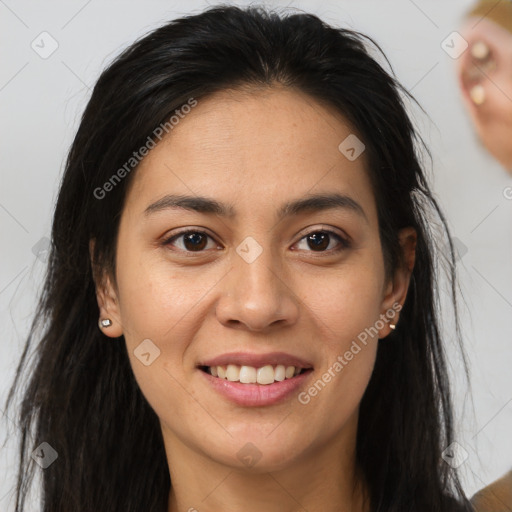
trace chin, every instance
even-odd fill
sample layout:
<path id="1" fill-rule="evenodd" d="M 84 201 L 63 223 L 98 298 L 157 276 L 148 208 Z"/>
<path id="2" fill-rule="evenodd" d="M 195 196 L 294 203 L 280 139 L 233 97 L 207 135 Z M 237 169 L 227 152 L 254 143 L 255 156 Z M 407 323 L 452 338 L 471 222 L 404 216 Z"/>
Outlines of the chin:
<path id="1" fill-rule="evenodd" d="M 217 449 L 215 453 L 209 453 L 210 457 L 219 463 L 240 471 L 255 473 L 255 474 L 272 472 L 282 470 L 295 464 L 297 457 L 301 453 L 300 442 L 305 439 L 297 439 L 288 437 L 284 440 L 280 435 L 271 440 L 272 434 L 269 437 L 265 432 L 261 432 L 256 436 L 233 436 L 228 445 L 216 444 Z"/>

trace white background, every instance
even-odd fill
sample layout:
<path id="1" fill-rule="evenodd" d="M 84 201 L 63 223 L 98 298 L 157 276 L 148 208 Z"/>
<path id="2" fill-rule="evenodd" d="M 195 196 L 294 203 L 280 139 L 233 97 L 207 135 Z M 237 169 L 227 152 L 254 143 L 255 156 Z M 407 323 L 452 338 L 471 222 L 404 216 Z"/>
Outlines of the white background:
<path id="1" fill-rule="evenodd" d="M 441 42 L 460 25 L 460 18 L 471 2 L 464 0 L 402 0 L 266 2 L 270 6 L 291 6 L 317 14 L 329 23 L 361 31 L 374 38 L 385 51 L 401 83 L 413 93 L 430 116 L 414 116 L 421 133 L 434 154 L 433 187 L 449 221 L 452 233 L 467 250 L 460 260 L 460 280 L 464 299 L 462 317 L 467 352 L 471 368 L 472 394 L 465 387 L 458 358 L 450 356 L 450 369 L 456 386 L 457 438 L 469 455 L 461 468 L 466 490 L 470 494 L 495 479 L 512 467 L 512 370 L 512 200 L 504 198 L 503 190 L 512 185 L 512 178 L 480 148 L 459 97 L 454 70 L 455 61 L 442 50 Z M 106 63 L 136 38 L 172 18 L 198 12 L 209 4 L 204 2 L 146 1 L 55 1 L 1 0 L 0 5 L 0 44 L 2 65 L 0 69 L 1 147 L 0 225 L 1 229 L 0 304 L 1 318 L 0 398 L 3 402 L 29 326 L 45 265 L 33 255 L 32 247 L 49 234 L 53 205 L 67 150 L 92 87 Z M 0 510 L 12 511 L 11 489 L 13 484 L 16 425 L 12 419 L 4 418 L 0 430 L 1 441 L 8 440 L 0 452 Z M 31 47 L 31 43 L 42 32 L 47 30 L 60 46 L 48 59 L 42 59 Z"/>

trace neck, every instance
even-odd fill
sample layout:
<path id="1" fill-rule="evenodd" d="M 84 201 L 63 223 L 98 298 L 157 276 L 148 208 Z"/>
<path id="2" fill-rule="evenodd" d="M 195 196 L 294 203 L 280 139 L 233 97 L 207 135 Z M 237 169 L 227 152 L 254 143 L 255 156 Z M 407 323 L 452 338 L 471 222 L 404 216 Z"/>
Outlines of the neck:
<path id="1" fill-rule="evenodd" d="M 215 461 L 203 453 L 199 453 L 180 442 L 167 431 L 163 430 L 171 478 L 171 490 L 169 496 L 168 512 L 240 512 L 259 512 L 263 509 L 267 512 L 341 512 L 368 512 L 369 508 L 363 499 L 367 495 L 367 486 L 357 470 L 355 448 L 356 423 L 345 430 L 342 436 L 321 446 L 312 447 L 293 459 L 283 468 L 275 469 L 269 466 L 247 468 L 230 466 Z"/>

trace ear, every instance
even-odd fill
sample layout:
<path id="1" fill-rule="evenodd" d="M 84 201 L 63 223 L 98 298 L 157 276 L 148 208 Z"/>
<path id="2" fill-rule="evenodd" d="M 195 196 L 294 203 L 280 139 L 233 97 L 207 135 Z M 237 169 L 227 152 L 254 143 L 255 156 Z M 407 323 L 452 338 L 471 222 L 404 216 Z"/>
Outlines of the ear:
<path id="1" fill-rule="evenodd" d="M 379 329 L 379 338 L 383 338 L 390 334 L 393 330 L 389 325 L 397 325 L 399 318 L 399 312 L 402 308 L 406 298 L 412 273 L 414 269 L 417 238 L 417 234 L 414 228 L 408 227 L 400 230 L 398 234 L 400 244 L 402 251 L 402 264 L 397 268 L 392 277 L 386 284 L 382 301 L 381 318 L 386 320 L 382 329 Z"/>
<path id="2" fill-rule="evenodd" d="M 98 320 L 103 319 L 111 319 L 111 325 L 99 329 L 106 335 L 113 338 L 121 336 L 123 332 L 119 307 L 119 303 L 115 289 L 111 282 L 110 277 L 104 272 L 98 268 L 94 260 L 94 250 L 95 240 L 91 239 L 89 245 L 89 251 L 91 264 L 93 271 L 93 277 L 95 284 L 97 301 L 100 312 Z"/>
<path id="3" fill-rule="evenodd" d="M 512 53 L 511 49 L 512 33 L 490 19 L 485 19 L 469 17 L 461 29 L 462 34 L 468 45 L 467 50 L 458 58 L 457 69 L 459 84 L 463 92 L 463 101 L 474 117 L 485 116 L 499 116 L 502 109 L 510 104 L 508 96 L 509 90 L 508 85 L 511 79 L 512 63 L 511 57 Z"/>
<path id="4" fill-rule="evenodd" d="M 469 46 L 458 59 L 457 71 L 459 85 L 462 92 L 462 100 L 469 114 L 479 140 L 487 151 L 508 171 L 512 171 L 512 152 L 510 142 L 512 135 L 512 126 L 510 122 L 512 115 L 512 104 L 510 100 L 512 92 L 512 33 L 490 19 L 470 17 L 461 31 Z"/>
<path id="5" fill-rule="evenodd" d="M 467 107 L 475 114 L 488 107 L 490 95 L 495 94 L 496 87 L 493 83 L 493 76 L 499 72 L 497 65 L 499 61 L 504 62 L 504 50 L 496 46 L 493 41 L 483 35 L 475 35 L 470 32 L 467 36 L 468 49 L 460 58 L 458 64 L 459 85 L 464 93 L 463 99 Z M 479 110 L 473 110 L 477 107 L 481 107 Z"/>

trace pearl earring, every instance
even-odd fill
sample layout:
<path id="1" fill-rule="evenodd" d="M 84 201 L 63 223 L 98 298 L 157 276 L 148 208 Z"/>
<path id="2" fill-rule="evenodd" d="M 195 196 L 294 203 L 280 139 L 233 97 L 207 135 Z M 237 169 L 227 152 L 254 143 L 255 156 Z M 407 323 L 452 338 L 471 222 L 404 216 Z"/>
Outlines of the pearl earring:
<path id="1" fill-rule="evenodd" d="M 471 50 L 470 50 L 473 57 L 478 60 L 483 60 L 487 58 L 489 56 L 490 50 L 488 46 L 485 42 L 481 41 L 477 41 L 472 45 Z"/>
<path id="2" fill-rule="evenodd" d="M 472 101 L 475 105 L 481 105 L 485 102 L 486 96 L 484 87 L 480 84 L 476 84 L 470 89 L 469 94 Z"/>
<path id="3" fill-rule="evenodd" d="M 100 329 L 102 329 L 106 327 L 110 327 L 112 325 L 112 321 L 110 319 L 106 318 L 107 319 L 100 319 L 98 323 Z"/>

